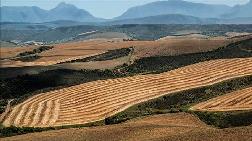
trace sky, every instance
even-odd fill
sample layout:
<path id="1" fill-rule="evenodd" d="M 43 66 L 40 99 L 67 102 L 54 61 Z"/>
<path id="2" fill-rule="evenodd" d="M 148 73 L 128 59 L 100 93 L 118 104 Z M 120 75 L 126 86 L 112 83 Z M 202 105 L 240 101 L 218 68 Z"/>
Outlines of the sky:
<path id="1" fill-rule="evenodd" d="M 1 4 L 1 6 L 37 6 L 43 9 L 47 9 L 48 10 L 54 8 L 58 4 L 63 1 L 67 3 L 74 4 L 76 7 L 87 10 L 89 12 L 94 16 L 108 19 L 113 18 L 119 16 L 131 7 L 132 7 L 145 4 L 151 2 L 156 1 L 158 0 L 0 0 Z M 216 4 L 224 4 L 228 5 L 233 6 L 237 4 L 244 4 L 248 2 L 250 0 L 185 0 L 188 1 L 201 3 Z"/>

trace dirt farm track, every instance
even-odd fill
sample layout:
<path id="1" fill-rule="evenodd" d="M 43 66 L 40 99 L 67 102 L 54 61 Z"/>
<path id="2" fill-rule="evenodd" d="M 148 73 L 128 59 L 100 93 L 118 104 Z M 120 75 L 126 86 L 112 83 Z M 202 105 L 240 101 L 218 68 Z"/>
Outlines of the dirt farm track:
<path id="1" fill-rule="evenodd" d="M 141 75 L 130 77 L 96 81 L 44 93 L 39 94 L 32 97 L 14 107 L 4 120 L 3 125 L 8 126 L 12 125 L 19 126 L 42 127 L 81 124 L 100 120 L 124 110 L 129 107 L 135 104 L 165 95 L 184 90 L 210 85 L 227 80 L 248 75 L 252 75 L 252 58 L 246 58 L 242 59 L 228 59 L 208 61 L 188 66 L 160 74 Z"/>

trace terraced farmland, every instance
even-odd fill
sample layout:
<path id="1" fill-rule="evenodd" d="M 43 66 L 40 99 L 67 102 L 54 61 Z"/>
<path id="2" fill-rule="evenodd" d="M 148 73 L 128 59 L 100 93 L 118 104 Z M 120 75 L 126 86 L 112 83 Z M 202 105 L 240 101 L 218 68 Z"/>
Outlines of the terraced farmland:
<path id="1" fill-rule="evenodd" d="M 49 92 L 36 95 L 16 106 L 12 110 L 4 121 L 3 123 L 6 127 L 12 125 L 19 126 L 43 127 L 81 124 L 101 120 L 114 114 L 124 110 L 129 107 L 135 104 L 165 95 L 188 89 L 210 85 L 230 79 L 248 75 L 252 75 L 252 58 L 245 58 L 243 59 L 226 59 L 209 61 L 196 64 L 177 69 L 172 71 L 160 74 L 140 75 L 131 77 L 96 81 Z"/>
<path id="2" fill-rule="evenodd" d="M 192 110 L 209 111 L 229 111 L 248 110 L 252 110 L 252 87 L 250 87 L 248 88 L 230 93 L 225 95 L 214 98 L 205 102 L 200 103 L 196 105 L 191 108 Z"/>

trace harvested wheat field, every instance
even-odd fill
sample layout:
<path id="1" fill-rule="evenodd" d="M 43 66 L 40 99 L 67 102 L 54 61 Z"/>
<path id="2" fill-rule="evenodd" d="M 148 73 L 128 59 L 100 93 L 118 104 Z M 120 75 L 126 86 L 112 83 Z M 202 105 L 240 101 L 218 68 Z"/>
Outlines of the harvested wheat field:
<path id="1" fill-rule="evenodd" d="M 174 141 L 179 140 L 196 140 L 213 141 L 211 140 L 220 141 L 224 140 L 237 141 L 247 141 L 251 139 L 252 129 L 251 127 L 244 127 L 225 129 L 216 129 L 208 126 L 193 115 L 185 113 L 177 113 L 173 114 L 158 115 L 147 117 L 135 119 L 129 121 L 125 123 L 115 125 L 95 127 L 91 127 L 76 129 L 66 129 L 54 131 L 50 131 L 39 133 L 35 133 L 29 134 L 6 138 L 1 139 L 4 141 L 21 141 L 25 140 L 30 141 L 63 141 L 61 140 L 68 141 L 117 141 L 121 140 L 126 141 L 141 141 L 152 140 L 159 141 L 170 140 Z M 242 134 L 242 136 L 239 135 Z"/>
<path id="2" fill-rule="evenodd" d="M 205 102 L 200 103 L 192 107 L 191 110 L 210 111 L 231 111 L 248 110 L 252 110 L 252 87 L 250 87 L 245 89 L 236 91 L 216 98 L 211 99 Z"/>
<path id="3" fill-rule="evenodd" d="M 140 75 L 131 77 L 105 80 L 95 81 L 53 91 L 36 95 L 32 97 L 20 104 L 14 107 L 7 117 L 4 120 L 3 124 L 6 126 L 12 126 L 10 125 L 21 126 L 42 127 L 55 126 L 81 124 L 98 121 L 122 111 L 135 104 L 179 91 L 210 85 L 226 80 L 248 75 L 252 75 L 252 58 L 246 58 L 242 59 L 228 59 L 208 61 L 188 66 L 168 72 L 160 74 Z"/>
<path id="4" fill-rule="evenodd" d="M 210 51 L 227 45 L 233 42 L 249 38 L 251 38 L 251 36 L 242 37 L 238 39 L 231 39 L 220 37 L 210 38 L 192 37 L 188 37 L 178 37 L 161 40 L 153 41 L 127 41 L 113 40 L 101 39 L 82 41 L 74 42 L 59 44 L 54 45 L 54 48 L 43 52 L 38 54 L 39 58 L 31 62 L 26 62 L 10 60 L 5 60 L 0 62 L 2 67 L 13 67 L 36 66 L 46 66 L 78 59 L 80 59 L 100 54 L 107 52 L 109 50 L 119 49 L 122 48 L 126 48 L 134 46 L 134 52 L 132 58 L 133 60 L 145 57 L 156 56 L 167 56 L 184 54 Z M 12 49 L 4 49 L 9 51 L 7 52 L 3 52 L 3 56 L 8 55 L 8 52 L 12 52 Z"/>

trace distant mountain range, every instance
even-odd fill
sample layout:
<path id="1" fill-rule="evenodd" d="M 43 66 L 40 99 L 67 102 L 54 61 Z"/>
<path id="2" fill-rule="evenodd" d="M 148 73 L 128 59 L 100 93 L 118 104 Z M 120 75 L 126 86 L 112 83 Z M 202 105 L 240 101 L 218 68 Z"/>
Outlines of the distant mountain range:
<path id="1" fill-rule="evenodd" d="M 149 3 L 144 5 L 131 8 L 124 13 L 120 16 L 110 20 L 106 20 L 101 18 L 97 18 L 85 10 L 79 9 L 73 5 L 62 2 L 54 8 L 50 10 L 44 10 L 38 7 L 13 7 L 5 6 L 1 7 L 1 22 L 19 22 L 36 23 L 40 23 L 56 21 L 74 21 L 83 23 L 88 24 L 150 24 L 214 24 L 225 23 L 229 24 L 231 23 L 240 24 L 238 23 L 246 24 L 251 23 L 252 13 L 252 0 L 246 4 L 242 5 L 237 5 L 232 7 L 225 5 L 218 5 L 197 3 L 189 2 L 181 0 L 170 0 L 166 1 L 160 1 Z"/>
<path id="2" fill-rule="evenodd" d="M 252 17 L 252 0 L 250 0 L 247 4 L 241 5 L 237 5 L 233 7 L 230 7 L 226 5 L 215 5 L 189 2 L 181 0 L 171 0 L 167 1 L 160 1 L 149 3 L 144 5 L 131 8 L 119 17 L 115 18 L 116 20 L 129 19 L 141 18 L 145 17 L 163 15 L 172 14 L 176 14 L 192 16 L 202 18 L 229 18 L 248 17 Z"/>
<path id="3" fill-rule="evenodd" d="M 25 7 L 27 6 L 21 7 L 13 7 L 5 6 L 1 7 L 1 22 L 26 22 L 37 23 L 54 21 L 61 20 L 77 21 L 82 22 L 99 22 L 104 21 L 103 19 L 95 17 L 88 12 L 82 9 L 79 9 L 73 5 L 62 2 L 62 3 L 59 4 L 54 8 L 50 10 L 44 10 L 34 6 L 32 7 Z"/>

